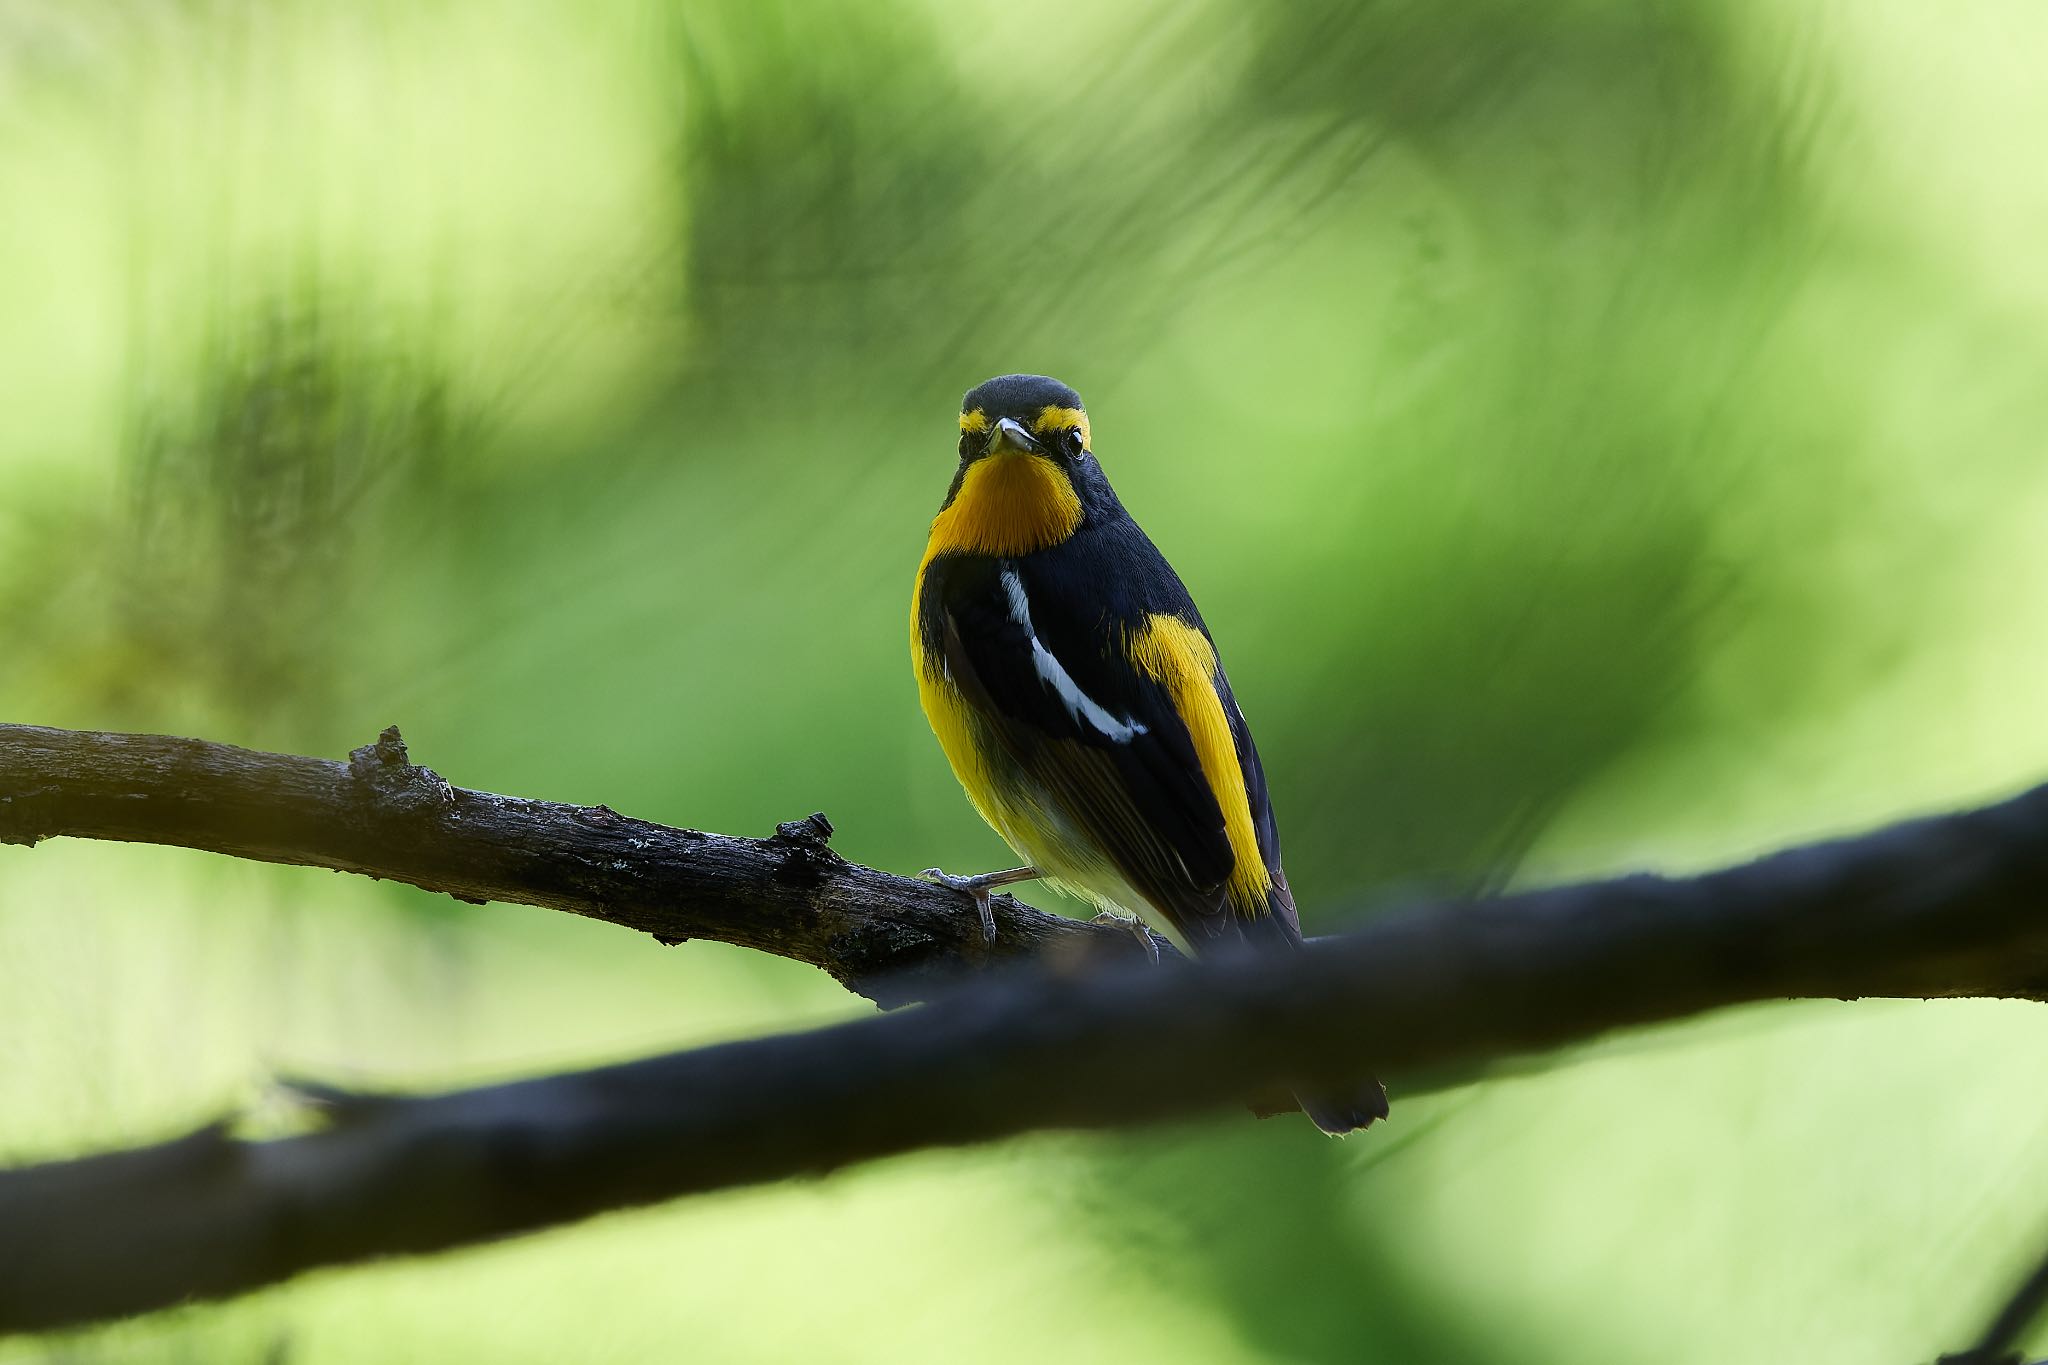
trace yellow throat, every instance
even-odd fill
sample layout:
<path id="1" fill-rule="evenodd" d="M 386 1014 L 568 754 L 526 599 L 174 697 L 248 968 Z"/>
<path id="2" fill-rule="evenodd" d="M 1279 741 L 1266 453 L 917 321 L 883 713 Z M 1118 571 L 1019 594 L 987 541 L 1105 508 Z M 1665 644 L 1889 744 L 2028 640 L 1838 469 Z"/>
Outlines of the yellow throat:
<path id="1" fill-rule="evenodd" d="M 984 457 L 969 465 L 957 494 L 933 521 L 925 560 L 950 551 L 1000 555 L 1020 555 L 1058 543 L 1077 530 L 1083 517 L 1080 499 L 1068 477 L 1053 461 L 1039 454 L 1004 452 Z"/>

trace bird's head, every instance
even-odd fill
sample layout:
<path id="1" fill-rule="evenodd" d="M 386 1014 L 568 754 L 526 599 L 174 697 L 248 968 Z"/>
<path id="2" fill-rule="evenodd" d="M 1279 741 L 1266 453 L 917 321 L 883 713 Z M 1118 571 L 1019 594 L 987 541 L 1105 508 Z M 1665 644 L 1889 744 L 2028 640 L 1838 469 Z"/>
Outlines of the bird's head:
<path id="1" fill-rule="evenodd" d="M 986 381 L 964 395 L 960 415 L 960 455 L 963 467 L 979 459 L 1008 456 L 1035 457 L 1071 465 L 1089 450 L 1089 422 L 1078 393 L 1056 380 L 1038 375 L 1008 375 Z"/>
<path id="2" fill-rule="evenodd" d="M 964 395 L 959 418 L 959 467 L 933 530 L 933 548 L 1003 555 L 1023 554 L 1061 542 L 1087 522 L 1116 508 L 1114 497 L 1093 458 L 1088 417 L 1076 392 L 1053 378 L 1035 375 L 1008 375 L 986 381 Z"/>

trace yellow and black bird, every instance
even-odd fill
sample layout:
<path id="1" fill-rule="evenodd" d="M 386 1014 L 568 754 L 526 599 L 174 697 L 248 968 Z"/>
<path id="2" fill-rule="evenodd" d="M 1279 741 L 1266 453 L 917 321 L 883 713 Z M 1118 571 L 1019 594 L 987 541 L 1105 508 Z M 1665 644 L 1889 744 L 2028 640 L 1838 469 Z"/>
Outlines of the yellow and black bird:
<path id="1" fill-rule="evenodd" d="M 933 525 L 912 598 L 911 647 L 923 708 L 972 804 L 1028 865 L 973 877 L 925 874 L 973 897 L 992 940 L 991 889 L 1017 881 L 1042 879 L 1112 912 L 1143 915 L 1198 953 L 1239 945 L 1285 951 L 1302 944 L 1260 759 L 1206 627 L 1181 579 L 1120 503 L 1093 454 L 1088 417 L 1076 392 L 1047 376 L 1011 375 L 988 380 L 966 394 L 960 414 L 959 467 Z M 1383 1087 L 1369 1080 L 1342 1098 L 1300 1096 L 1305 1111 L 1326 1132 L 1342 1135 L 1388 1113 Z"/>

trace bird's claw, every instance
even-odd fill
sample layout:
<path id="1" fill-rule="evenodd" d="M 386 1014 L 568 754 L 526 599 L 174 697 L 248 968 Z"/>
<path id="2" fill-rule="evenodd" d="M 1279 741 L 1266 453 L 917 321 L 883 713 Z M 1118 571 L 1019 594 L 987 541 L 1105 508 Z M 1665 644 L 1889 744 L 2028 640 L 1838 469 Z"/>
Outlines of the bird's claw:
<path id="1" fill-rule="evenodd" d="M 1144 949 L 1150 962 L 1155 965 L 1160 961 L 1160 955 L 1157 940 L 1140 916 L 1104 910 L 1093 917 L 1091 923 L 1123 929 L 1136 937 Z"/>
<path id="2" fill-rule="evenodd" d="M 973 900 L 979 917 L 984 945 L 992 948 L 996 940 L 996 926 L 991 902 L 992 896 L 991 885 L 980 877 L 962 877 L 948 874 L 938 868 L 927 868 L 919 874 L 921 878 L 968 896 Z"/>

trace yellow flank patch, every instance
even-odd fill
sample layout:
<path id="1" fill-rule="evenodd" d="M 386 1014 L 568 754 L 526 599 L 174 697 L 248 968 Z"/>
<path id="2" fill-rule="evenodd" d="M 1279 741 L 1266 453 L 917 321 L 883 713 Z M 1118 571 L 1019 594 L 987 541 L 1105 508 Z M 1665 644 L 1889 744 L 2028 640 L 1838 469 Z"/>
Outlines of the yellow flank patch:
<path id="1" fill-rule="evenodd" d="M 1020 822 L 1019 813 L 1006 804 L 991 764 L 992 755 L 970 703 L 947 673 L 943 659 L 926 649 L 921 630 L 924 569 L 920 568 L 913 594 L 910 621 L 911 651 L 921 707 L 954 773 L 980 817 L 1024 857 L 1029 858 L 1012 831 Z"/>
<path id="2" fill-rule="evenodd" d="M 1226 834 L 1233 854 L 1233 867 L 1228 883 L 1229 894 L 1243 916 L 1253 917 L 1266 912 L 1271 879 L 1257 845 L 1247 789 L 1229 725 L 1215 681 L 1217 662 L 1214 648 L 1200 630 L 1175 616 L 1153 613 L 1129 643 L 1131 657 L 1139 669 L 1165 687 L 1192 740 L 1204 776 L 1224 816 Z"/>
<path id="3" fill-rule="evenodd" d="M 922 709 L 954 772 L 979 815 L 1000 834 L 1005 830 L 999 815 L 997 794 L 986 754 L 975 738 L 975 725 L 968 703 L 955 684 L 938 672 L 938 661 L 927 656 L 918 637 L 917 612 L 913 603 L 912 650 Z"/>
<path id="4" fill-rule="evenodd" d="M 1080 498 L 1066 474 L 1048 458 L 1019 452 L 1003 452 L 978 459 L 968 466 L 958 492 L 933 521 L 925 561 L 943 552 L 955 551 L 1004 556 L 1022 555 L 1066 540 L 1080 525 L 1083 514 Z"/>
<path id="5" fill-rule="evenodd" d="M 964 433 L 984 433 L 990 425 L 985 412 L 979 409 L 961 413 L 959 420 L 960 430 Z"/>
<path id="6" fill-rule="evenodd" d="M 1079 527 L 1083 514 L 1079 497 L 1064 473 L 1044 456 L 1005 451 L 970 463 L 955 496 L 935 519 L 913 588 L 910 619 L 911 648 L 919 682 L 921 704 L 956 773 L 980 815 L 1001 833 L 1007 830 L 986 758 L 975 741 L 975 723 L 964 696 L 944 673 L 941 661 L 927 653 L 921 637 L 921 607 L 927 570 L 936 556 L 949 551 L 1018 556 L 1062 541 Z"/>
<path id="7" fill-rule="evenodd" d="M 1082 409 L 1057 406 L 1048 406 L 1043 408 L 1033 422 L 1033 433 L 1041 435 L 1077 427 L 1081 433 L 1084 447 L 1092 448 L 1088 418 Z"/>

